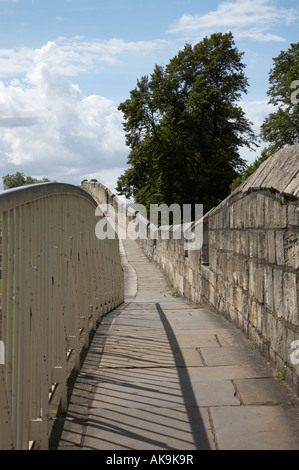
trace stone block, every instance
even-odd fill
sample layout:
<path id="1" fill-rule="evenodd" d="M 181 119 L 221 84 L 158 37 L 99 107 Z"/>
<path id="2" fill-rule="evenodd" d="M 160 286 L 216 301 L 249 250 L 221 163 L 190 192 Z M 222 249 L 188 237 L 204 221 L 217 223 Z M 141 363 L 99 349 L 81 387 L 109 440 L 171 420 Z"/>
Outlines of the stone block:
<path id="1" fill-rule="evenodd" d="M 263 303 L 264 293 L 263 295 L 264 287 L 264 273 L 263 266 L 262 264 L 258 264 L 253 261 L 249 262 L 249 295 L 255 298 L 261 303 Z"/>
<path id="2" fill-rule="evenodd" d="M 283 313 L 284 319 L 297 326 L 299 324 L 298 301 L 298 293 L 297 278 L 296 274 L 290 273 L 284 273 L 283 278 L 283 292 L 284 300 L 283 307 L 284 305 Z"/>
<path id="3" fill-rule="evenodd" d="M 210 263 L 210 269 L 214 271 L 215 272 L 217 272 L 217 267 L 218 255 L 217 250 L 213 249 L 210 249 L 209 261 Z"/>
<path id="4" fill-rule="evenodd" d="M 249 253 L 249 240 L 248 232 L 246 231 L 242 231 L 241 233 L 240 246 L 240 250 L 239 254 L 243 255 L 248 257 Z"/>
<path id="5" fill-rule="evenodd" d="M 269 314 L 268 317 L 268 331 L 267 338 L 269 341 L 270 349 L 273 351 L 275 351 L 276 340 L 277 334 L 277 321 L 275 317 Z"/>
<path id="6" fill-rule="evenodd" d="M 216 216 L 212 213 L 209 217 L 209 230 L 214 231 L 216 228 Z"/>
<path id="7" fill-rule="evenodd" d="M 212 305 L 215 306 L 215 289 L 210 283 L 209 292 L 209 300 Z"/>
<path id="8" fill-rule="evenodd" d="M 209 270 L 209 281 L 212 286 L 216 287 L 217 279 L 217 275 L 213 271 Z"/>
<path id="9" fill-rule="evenodd" d="M 216 234 L 214 230 L 210 230 L 212 229 L 210 227 L 209 234 L 209 246 L 213 248 L 215 245 L 216 238 Z"/>
<path id="10" fill-rule="evenodd" d="M 249 315 L 249 319 L 252 325 L 256 328 L 257 326 L 258 313 L 257 312 L 257 303 L 254 299 L 251 303 L 250 313 Z"/>
<path id="11" fill-rule="evenodd" d="M 299 232 L 296 232 L 293 231 L 285 233 L 284 240 L 284 252 L 285 262 L 286 266 L 293 267 L 291 268 L 298 269 L 299 267 Z"/>
<path id="12" fill-rule="evenodd" d="M 278 228 L 286 228 L 287 224 L 287 205 L 281 203 L 280 199 L 273 197 L 266 197 L 265 200 L 265 226 L 269 227 Z"/>
<path id="13" fill-rule="evenodd" d="M 285 260 L 284 255 L 284 232 L 282 231 L 276 231 L 275 234 L 275 245 L 276 259 L 276 263 L 279 265 L 284 265 Z"/>
<path id="14" fill-rule="evenodd" d="M 209 298 L 209 283 L 203 278 L 202 277 L 202 282 L 201 295 L 208 300 Z"/>
<path id="15" fill-rule="evenodd" d="M 274 264 L 276 263 L 276 252 L 275 237 L 275 233 L 273 230 L 269 230 L 267 233 L 267 243 L 268 261 L 269 263 Z"/>
<path id="16" fill-rule="evenodd" d="M 255 265 L 254 261 L 249 261 L 249 295 L 252 297 L 254 294 L 254 283 L 255 269 Z"/>
<path id="17" fill-rule="evenodd" d="M 217 261 L 217 272 L 221 272 L 223 278 L 227 279 L 227 272 L 228 266 L 227 268 L 228 260 L 228 253 L 218 252 Z"/>
<path id="18" fill-rule="evenodd" d="M 267 232 L 265 231 L 261 231 L 257 233 L 257 256 L 259 260 L 261 260 L 265 261 L 267 258 Z"/>
<path id="19" fill-rule="evenodd" d="M 226 282 L 226 289 L 225 293 L 227 301 L 232 305 L 234 304 L 234 286 L 230 282 Z"/>
<path id="20" fill-rule="evenodd" d="M 251 230 L 249 233 L 249 238 L 248 236 L 249 242 L 249 256 L 252 258 L 257 258 L 258 248 L 257 233 L 255 230 Z"/>
<path id="21" fill-rule="evenodd" d="M 188 272 L 187 270 L 188 276 L 187 274 L 187 279 L 189 283 L 189 284 L 193 284 L 193 271 L 190 267 L 189 265 L 188 267 Z"/>
<path id="22" fill-rule="evenodd" d="M 296 226 L 299 227 L 299 207 L 297 202 L 297 205 L 292 204 L 288 205 L 288 210 L 287 208 L 288 214 L 288 224 L 292 226 Z"/>
<path id="23" fill-rule="evenodd" d="M 242 294 L 242 314 L 244 318 L 245 322 L 246 323 L 247 323 L 249 316 L 249 302 L 248 295 L 243 293 Z"/>
<path id="24" fill-rule="evenodd" d="M 234 224 L 236 228 L 241 229 L 243 228 L 243 215 L 244 211 L 243 206 L 247 205 L 245 200 L 244 202 L 243 198 L 235 203 L 235 224 Z"/>
<path id="25" fill-rule="evenodd" d="M 222 210 L 223 211 L 219 211 L 216 216 L 216 229 L 218 229 L 218 230 L 223 228 L 223 221 L 224 215 L 224 211 Z"/>
<path id="26" fill-rule="evenodd" d="M 248 260 L 247 258 L 243 258 L 240 260 L 241 266 L 242 276 L 242 280 L 241 284 L 240 284 L 243 289 L 247 291 L 249 288 L 249 267 Z"/>
<path id="27" fill-rule="evenodd" d="M 243 311 L 243 303 L 242 290 L 236 286 L 235 285 L 233 292 L 233 304 L 236 309 L 240 312 L 242 313 Z"/>
<path id="28" fill-rule="evenodd" d="M 287 227 L 287 207 L 286 205 L 281 203 L 279 199 L 274 205 L 275 210 L 274 211 L 274 220 L 273 218 L 276 227 L 285 228 Z"/>
<path id="29" fill-rule="evenodd" d="M 271 267 L 265 265 L 264 270 L 264 300 L 266 307 L 268 307 L 272 312 L 274 307 L 273 290 L 273 271 Z"/>
<path id="30" fill-rule="evenodd" d="M 235 228 L 234 223 L 234 205 L 232 204 L 227 210 L 228 214 L 229 226 L 230 229 L 234 229 Z"/>
<path id="31" fill-rule="evenodd" d="M 227 235 L 229 239 L 229 251 L 234 252 L 236 252 L 236 231 L 232 230 L 233 231 L 230 231 L 228 235 Z"/>
<path id="32" fill-rule="evenodd" d="M 257 226 L 257 208 L 255 196 L 254 194 L 249 194 L 246 198 L 244 202 L 245 205 L 247 205 L 247 214 L 246 227 L 249 228 L 253 228 Z"/>
<path id="33" fill-rule="evenodd" d="M 190 266 L 194 271 L 198 270 L 198 268 L 200 264 L 200 251 L 198 250 L 190 250 L 188 256 L 189 260 L 189 264 Z"/>
<path id="34" fill-rule="evenodd" d="M 274 308 L 275 312 L 280 316 L 284 315 L 283 314 L 284 309 L 283 288 L 283 273 L 282 271 L 277 269 L 273 269 L 273 288 Z"/>
<path id="35" fill-rule="evenodd" d="M 287 361 L 287 357 L 286 338 L 286 329 L 285 325 L 280 322 L 277 322 L 276 329 L 276 342 L 277 343 L 273 344 L 273 348 L 281 359 L 285 362 Z"/>
<path id="36" fill-rule="evenodd" d="M 265 198 L 263 194 L 257 193 L 256 198 L 256 227 L 264 227 L 265 223 Z"/>
<path id="37" fill-rule="evenodd" d="M 221 297 L 223 297 L 225 294 L 225 285 L 224 280 L 221 274 L 220 274 L 218 275 L 217 276 L 216 285 L 216 289 L 220 296 Z"/>
<path id="38" fill-rule="evenodd" d="M 263 309 L 260 303 L 257 303 L 257 329 L 261 334 L 263 327 Z"/>
<path id="39" fill-rule="evenodd" d="M 262 327 L 262 335 L 264 339 L 264 344 L 266 344 L 267 352 L 269 348 L 269 328 L 268 324 L 269 312 L 264 308 L 262 311 L 263 318 Z"/>

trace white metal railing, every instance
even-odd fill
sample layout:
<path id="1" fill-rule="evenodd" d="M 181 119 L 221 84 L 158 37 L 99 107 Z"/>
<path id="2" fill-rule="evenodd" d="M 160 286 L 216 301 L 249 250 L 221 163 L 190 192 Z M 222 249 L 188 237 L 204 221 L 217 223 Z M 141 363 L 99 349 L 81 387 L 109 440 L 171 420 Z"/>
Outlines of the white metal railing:
<path id="1" fill-rule="evenodd" d="M 0 193 L 0 227 L 2 224 L 1 264 L 0 344 L 3 357 L 0 366 L 0 449 L 27 450 L 32 442 L 38 442 L 41 449 L 47 449 L 49 436 L 49 410 L 54 392 L 59 395 L 62 411 L 67 410 L 67 381 L 70 371 L 69 362 L 72 357 L 75 369 L 79 372 L 81 347 L 89 348 L 89 335 L 103 316 L 123 302 L 123 279 L 120 261 L 118 240 L 98 240 L 95 235 L 95 224 L 99 219 L 95 217 L 96 202 L 82 189 L 69 185 L 53 183 L 26 187 Z"/>

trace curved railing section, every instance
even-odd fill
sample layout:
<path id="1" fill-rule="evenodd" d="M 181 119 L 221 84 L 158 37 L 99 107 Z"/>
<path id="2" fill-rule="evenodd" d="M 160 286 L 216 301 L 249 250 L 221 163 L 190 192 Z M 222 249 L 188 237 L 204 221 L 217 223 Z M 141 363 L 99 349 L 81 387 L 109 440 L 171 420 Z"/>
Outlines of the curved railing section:
<path id="1" fill-rule="evenodd" d="M 50 183 L 19 188 L 0 193 L 0 228 L 1 271 L 0 292 L 1 296 L 0 311 L 0 449 L 27 450 L 34 441 L 42 449 L 48 449 L 50 408 L 53 396 L 58 397 L 62 412 L 67 410 L 67 380 L 73 368 L 78 372 L 80 367 L 80 355 L 83 348 L 88 349 L 91 330 L 95 330 L 103 315 L 114 309 L 123 302 L 123 279 L 117 239 L 97 240 L 95 233 L 95 226 L 99 216 L 95 217 L 96 203 L 92 197 L 80 188 L 68 184 Z"/>

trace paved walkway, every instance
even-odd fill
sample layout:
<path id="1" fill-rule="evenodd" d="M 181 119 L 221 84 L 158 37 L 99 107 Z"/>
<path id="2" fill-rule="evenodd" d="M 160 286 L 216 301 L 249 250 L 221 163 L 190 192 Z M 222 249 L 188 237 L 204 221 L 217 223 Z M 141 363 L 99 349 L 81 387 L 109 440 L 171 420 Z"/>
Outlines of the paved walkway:
<path id="1" fill-rule="evenodd" d="M 74 385 L 67 417 L 58 417 L 55 421 L 56 437 L 53 441 L 52 448 L 78 450 L 148 450 L 251 449 L 299 449 L 299 402 L 285 383 L 275 378 L 275 373 L 251 346 L 241 333 L 224 319 L 204 308 L 199 308 L 180 298 L 173 296 L 163 275 L 155 264 L 148 261 L 134 241 L 124 241 L 123 263 L 126 277 L 126 303 L 106 317 L 95 335 L 81 372 Z"/>

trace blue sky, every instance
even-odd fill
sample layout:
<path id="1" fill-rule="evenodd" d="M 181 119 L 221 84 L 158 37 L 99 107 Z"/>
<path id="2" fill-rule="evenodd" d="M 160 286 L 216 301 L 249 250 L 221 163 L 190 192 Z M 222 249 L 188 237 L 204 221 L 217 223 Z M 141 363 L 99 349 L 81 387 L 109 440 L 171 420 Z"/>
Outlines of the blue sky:
<path id="1" fill-rule="evenodd" d="M 299 8 L 297 0 L 229 0 L 204 2 L 195 0 L 0 0 L 0 176 L 22 170 L 27 175 L 78 184 L 84 178 L 97 178 L 113 190 L 118 177 L 126 167 L 128 151 L 125 145 L 121 114 L 117 109 L 120 102 L 128 98 L 138 78 L 151 73 L 155 64 L 166 64 L 187 42 L 194 44 L 212 33 L 232 31 L 238 49 L 245 53 L 243 61 L 247 65 L 246 72 L 250 86 L 241 103 L 256 131 L 272 108 L 267 104 L 268 74 L 274 57 L 282 50 L 287 50 L 292 42 L 298 42 Z M 241 155 L 250 163 L 257 155 L 241 149 Z"/>

